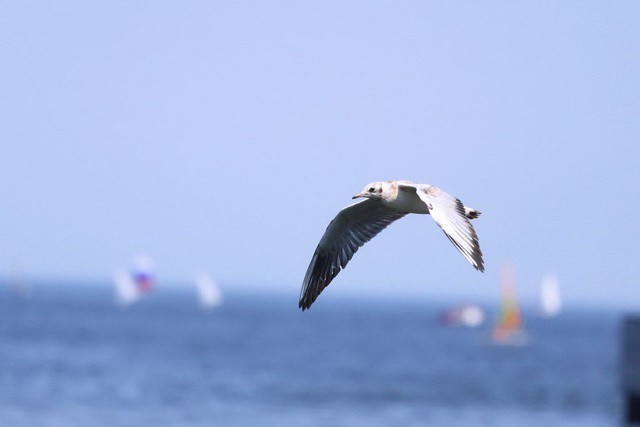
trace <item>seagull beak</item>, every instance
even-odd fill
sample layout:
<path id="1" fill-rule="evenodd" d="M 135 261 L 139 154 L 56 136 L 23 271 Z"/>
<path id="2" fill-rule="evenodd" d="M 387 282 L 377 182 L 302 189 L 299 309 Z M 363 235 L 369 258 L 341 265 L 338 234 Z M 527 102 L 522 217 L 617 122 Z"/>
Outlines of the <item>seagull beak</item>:
<path id="1" fill-rule="evenodd" d="M 359 193 L 355 195 L 352 198 L 352 199 L 356 199 L 361 197 L 365 197 L 364 193 Z"/>

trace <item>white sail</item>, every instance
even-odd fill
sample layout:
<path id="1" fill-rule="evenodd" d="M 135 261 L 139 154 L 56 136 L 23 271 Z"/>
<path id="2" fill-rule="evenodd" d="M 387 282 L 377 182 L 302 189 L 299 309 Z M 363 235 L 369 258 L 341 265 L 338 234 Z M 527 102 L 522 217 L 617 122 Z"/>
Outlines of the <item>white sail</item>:
<path id="1" fill-rule="evenodd" d="M 116 292 L 115 298 L 118 305 L 123 306 L 127 306 L 136 302 L 142 297 L 142 293 L 137 287 L 135 282 L 129 273 L 123 270 L 119 270 L 114 273 L 115 292 Z"/>
<path id="2" fill-rule="evenodd" d="M 205 309 L 209 309 L 221 306 L 223 298 L 221 290 L 209 274 L 202 272 L 197 274 L 194 281 L 197 289 L 198 299 L 200 306 Z"/>
<path id="3" fill-rule="evenodd" d="M 558 279 L 555 275 L 548 275 L 542 278 L 540 289 L 540 308 L 543 315 L 547 317 L 554 317 L 560 313 L 562 306 L 561 298 Z"/>
<path id="4" fill-rule="evenodd" d="M 470 304 L 462 307 L 460 315 L 461 325 L 469 327 L 477 327 L 481 325 L 484 320 L 484 312 L 480 306 L 474 304 Z"/>
<path id="5" fill-rule="evenodd" d="M 465 304 L 442 311 L 439 316 L 439 320 L 441 324 L 449 326 L 464 326 L 472 328 L 480 326 L 484 322 L 485 316 L 484 310 L 479 306 L 475 304 Z"/>

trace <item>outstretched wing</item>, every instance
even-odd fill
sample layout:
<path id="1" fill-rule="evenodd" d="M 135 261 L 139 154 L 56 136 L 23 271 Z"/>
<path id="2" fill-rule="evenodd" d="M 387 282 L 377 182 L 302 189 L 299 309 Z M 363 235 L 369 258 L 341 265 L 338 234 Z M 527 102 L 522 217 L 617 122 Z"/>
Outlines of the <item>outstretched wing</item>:
<path id="1" fill-rule="evenodd" d="M 299 301 L 299 306 L 303 311 L 311 306 L 318 296 L 347 264 L 359 248 L 374 237 L 394 221 L 403 217 L 405 213 L 400 212 L 386 206 L 378 200 L 367 199 L 367 200 L 349 206 L 341 210 L 328 226 L 314 253 L 304 278 Z"/>
<path id="2" fill-rule="evenodd" d="M 436 187 L 427 185 L 408 185 L 404 187 L 410 187 L 415 188 L 416 193 L 421 200 L 426 204 L 432 217 L 441 228 L 452 243 L 473 266 L 473 267 L 482 272 L 484 271 L 484 265 L 481 251 L 477 235 L 465 212 L 465 208 L 461 201 Z"/>

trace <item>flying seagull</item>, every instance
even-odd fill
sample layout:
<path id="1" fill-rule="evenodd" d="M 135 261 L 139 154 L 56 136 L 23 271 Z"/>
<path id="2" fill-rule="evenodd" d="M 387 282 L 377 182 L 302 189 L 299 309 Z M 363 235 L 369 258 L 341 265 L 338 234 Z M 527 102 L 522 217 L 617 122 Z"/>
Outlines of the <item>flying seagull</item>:
<path id="1" fill-rule="evenodd" d="M 367 198 L 365 200 L 343 208 L 329 224 L 314 253 L 304 278 L 299 302 L 299 306 L 303 311 L 309 308 L 318 296 L 347 264 L 358 249 L 393 222 L 410 213 L 430 214 L 436 223 L 454 245 L 476 270 L 485 271 L 482 256 L 476 232 L 468 219 L 476 219 L 482 212 L 464 206 L 461 201 L 438 188 L 427 184 L 417 184 L 410 181 L 384 181 L 371 183 L 352 198 Z"/>

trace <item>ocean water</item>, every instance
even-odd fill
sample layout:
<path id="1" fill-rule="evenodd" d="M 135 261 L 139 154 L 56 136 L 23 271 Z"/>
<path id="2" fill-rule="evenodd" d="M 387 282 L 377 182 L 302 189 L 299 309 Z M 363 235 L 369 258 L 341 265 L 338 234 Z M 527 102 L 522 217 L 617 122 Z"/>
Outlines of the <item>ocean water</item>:
<path id="1" fill-rule="evenodd" d="M 524 312 L 529 343 L 522 346 L 497 346 L 488 339 L 490 325 L 476 329 L 442 327 L 436 320 L 442 305 L 431 303 L 325 299 L 304 314 L 297 309 L 296 291 L 289 296 L 227 294 L 223 307 L 207 313 L 199 309 L 190 291 L 159 291 L 125 311 L 115 306 L 110 288 L 85 289 L 53 286 L 34 290 L 30 299 L 22 300 L 6 292 L 0 295 L 0 426 L 484 426 L 612 426 L 621 423 L 618 365 L 620 312 L 568 310 L 552 321 Z"/>

